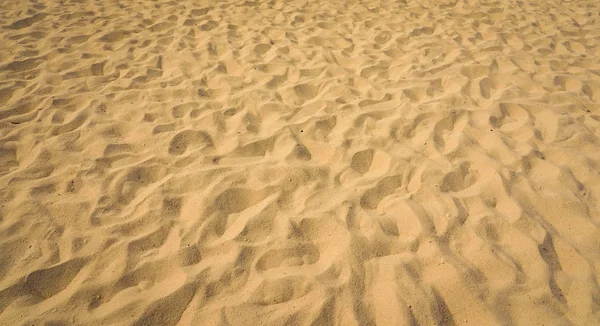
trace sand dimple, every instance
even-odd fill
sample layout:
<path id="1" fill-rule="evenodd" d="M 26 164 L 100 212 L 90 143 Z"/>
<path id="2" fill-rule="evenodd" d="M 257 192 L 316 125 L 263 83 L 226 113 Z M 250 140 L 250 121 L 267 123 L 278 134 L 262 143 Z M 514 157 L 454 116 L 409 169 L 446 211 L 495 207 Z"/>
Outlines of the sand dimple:
<path id="1" fill-rule="evenodd" d="M 186 130 L 178 133 L 173 137 L 170 143 L 169 149 L 169 153 L 173 155 L 180 155 L 186 152 L 191 145 L 199 148 L 212 147 L 213 143 L 211 137 L 205 132 L 197 130 Z"/>
<path id="2" fill-rule="evenodd" d="M 598 4 L 593 1 L 329 1 L 133 1 L 0 1 L 0 325 L 441 325 L 600 324 L 598 298 L 600 155 Z"/>
<path id="3" fill-rule="evenodd" d="M 64 290 L 69 285 L 80 270 L 84 266 L 85 262 L 81 260 L 71 260 L 52 267 L 32 272 L 25 280 L 25 288 L 29 290 L 31 294 L 41 297 L 42 300 L 49 298 Z"/>
<path id="4" fill-rule="evenodd" d="M 351 167 L 357 171 L 364 174 L 364 173 L 368 172 L 371 166 L 374 154 L 374 150 L 368 149 L 356 153 L 352 157 Z"/>

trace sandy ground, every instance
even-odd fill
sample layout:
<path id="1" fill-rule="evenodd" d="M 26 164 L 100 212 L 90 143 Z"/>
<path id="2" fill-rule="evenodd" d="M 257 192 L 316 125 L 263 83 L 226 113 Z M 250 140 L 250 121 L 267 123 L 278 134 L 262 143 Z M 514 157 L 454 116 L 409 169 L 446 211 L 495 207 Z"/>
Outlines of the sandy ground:
<path id="1" fill-rule="evenodd" d="M 298 1 L 5 0 L 0 2 L 0 325 L 591 325 L 600 323 L 600 4 L 596 1 Z"/>

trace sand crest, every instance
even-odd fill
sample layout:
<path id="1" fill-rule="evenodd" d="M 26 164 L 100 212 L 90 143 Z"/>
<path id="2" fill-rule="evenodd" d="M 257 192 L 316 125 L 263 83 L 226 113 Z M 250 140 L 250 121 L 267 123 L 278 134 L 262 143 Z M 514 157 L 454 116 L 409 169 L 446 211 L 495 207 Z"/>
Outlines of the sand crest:
<path id="1" fill-rule="evenodd" d="M 596 1 L 304 1 L 0 0 L 0 325 L 600 325 L 600 4 Z"/>

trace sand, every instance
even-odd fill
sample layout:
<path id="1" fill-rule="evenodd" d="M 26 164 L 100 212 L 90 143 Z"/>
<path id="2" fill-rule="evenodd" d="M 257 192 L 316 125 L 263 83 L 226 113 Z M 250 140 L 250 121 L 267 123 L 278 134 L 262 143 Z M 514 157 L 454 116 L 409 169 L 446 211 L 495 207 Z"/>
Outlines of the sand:
<path id="1" fill-rule="evenodd" d="M 297 1 L 5 0 L 0 3 L 0 325 L 591 325 L 600 323 L 600 8 L 598 1 Z"/>

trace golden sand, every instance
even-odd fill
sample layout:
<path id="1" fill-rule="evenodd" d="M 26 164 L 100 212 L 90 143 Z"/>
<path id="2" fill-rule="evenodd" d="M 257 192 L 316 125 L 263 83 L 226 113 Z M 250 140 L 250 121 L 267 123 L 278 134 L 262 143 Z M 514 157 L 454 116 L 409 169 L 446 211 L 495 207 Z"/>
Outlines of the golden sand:
<path id="1" fill-rule="evenodd" d="M 0 325 L 592 325 L 600 323 L 600 3 L 596 1 L 412 1 L 300 1 L 0 0 Z"/>

